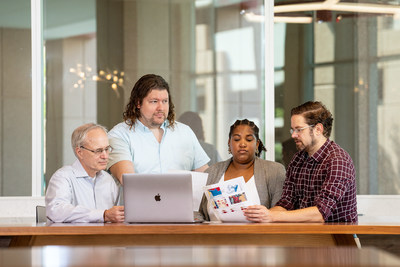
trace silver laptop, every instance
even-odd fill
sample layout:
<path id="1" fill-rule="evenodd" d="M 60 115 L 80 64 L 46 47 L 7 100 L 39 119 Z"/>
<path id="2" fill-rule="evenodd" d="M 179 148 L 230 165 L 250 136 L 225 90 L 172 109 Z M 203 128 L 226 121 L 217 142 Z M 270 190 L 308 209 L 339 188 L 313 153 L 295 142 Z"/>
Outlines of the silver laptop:
<path id="1" fill-rule="evenodd" d="M 132 223 L 175 223 L 194 222 L 193 207 L 192 180 L 191 174 L 183 173 L 166 173 L 162 174 L 123 174 L 123 185 L 125 218 L 125 222 Z"/>

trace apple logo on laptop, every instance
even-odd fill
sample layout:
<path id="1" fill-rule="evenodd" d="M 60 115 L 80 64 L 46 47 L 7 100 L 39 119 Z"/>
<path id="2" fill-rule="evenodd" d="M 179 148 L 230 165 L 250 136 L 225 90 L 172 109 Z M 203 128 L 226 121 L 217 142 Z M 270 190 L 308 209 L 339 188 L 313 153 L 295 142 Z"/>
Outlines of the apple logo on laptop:
<path id="1" fill-rule="evenodd" d="M 155 195 L 154 199 L 155 197 L 155 201 L 161 201 L 161 197 L 160 194 L 156 194 L 158 195 Z"/>

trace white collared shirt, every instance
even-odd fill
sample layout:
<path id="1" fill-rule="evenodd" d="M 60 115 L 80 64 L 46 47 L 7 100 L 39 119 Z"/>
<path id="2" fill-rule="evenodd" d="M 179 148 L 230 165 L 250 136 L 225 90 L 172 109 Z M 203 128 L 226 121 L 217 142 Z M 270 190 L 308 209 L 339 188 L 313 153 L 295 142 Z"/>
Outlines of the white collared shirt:
<path id="1" fill-rule="evenodd" d="M 103 214 L 105 210 L 110 208 L 117 204 L 119 200 L 119 188 L 112 176 L 105 171 L 101 171 L 96 174 L 95 178 L 90 177 L 84 169 L 79 160 L 77 160 L 70 166 L 65 166 L 55 172 L 51 178 L 48 186 L 45 199 L 46 205 L 46 216 L 51 220 L 55 222 L 104 222 Z"/>

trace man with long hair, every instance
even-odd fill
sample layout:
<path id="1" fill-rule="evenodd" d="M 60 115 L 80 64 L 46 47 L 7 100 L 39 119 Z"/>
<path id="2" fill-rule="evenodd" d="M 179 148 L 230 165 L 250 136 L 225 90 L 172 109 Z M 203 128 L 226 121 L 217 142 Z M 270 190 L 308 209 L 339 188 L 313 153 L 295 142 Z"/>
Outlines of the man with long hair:
<path id="1" fill-rule="evenodd" d="M 187 126 L 181 123 L 175 121 L 175 113 L 170 92 L 168 83 L 160 76 L 153 74 L 147 74 L 140 78 L 134 86 L 131 92 L 130 100 L 123 114 L 124 122 L 117 124 L 109 133 L 110 144 L 113 148 L 108 166 L 112 174 L 122 183 L 122 173 L 161 173 L 171 170 L 185 170 L 204 171 L 208 166 L 209 158 L 200 145 L 193 131 Z"/>

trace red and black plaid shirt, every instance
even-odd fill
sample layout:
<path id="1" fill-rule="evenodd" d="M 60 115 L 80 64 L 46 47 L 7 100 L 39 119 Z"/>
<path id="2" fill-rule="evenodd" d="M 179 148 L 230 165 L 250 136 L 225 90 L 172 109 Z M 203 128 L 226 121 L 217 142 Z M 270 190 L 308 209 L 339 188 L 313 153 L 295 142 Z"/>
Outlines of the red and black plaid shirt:
<path id="1" fill-rule="evenodd" d="M 352 159 L 347 152 L 334 142 L 328 139 L 320 149 L 310 157 L 307 152 L 301 151 L 295 154 L 287 169 L 286 178 L 281 199 L 275 204 L 289 210 L 293 210 L 316 206 L 326 222 L 358 222 L 357 212 L 356 191 L 355 170 Z"/>

